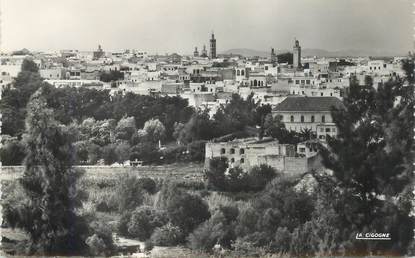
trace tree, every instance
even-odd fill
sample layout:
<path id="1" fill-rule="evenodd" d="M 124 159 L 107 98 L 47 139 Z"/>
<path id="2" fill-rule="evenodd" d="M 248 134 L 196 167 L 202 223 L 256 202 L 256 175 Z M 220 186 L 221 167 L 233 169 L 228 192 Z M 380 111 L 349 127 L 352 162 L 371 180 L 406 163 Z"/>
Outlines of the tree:
<path id="1" fill-rule="evenodd" d="M 36 63 L 29 59 L 25 59 L 23 62 L 21 71 L 15 79 L 13 83 L 13 88 L 5 88 L 2 92 L 2 97 L 0 101 L 0 110 L 2 114 L 2 133 L 8 135 L 21 137 L 22 133 L 24 132 L 25 126 L 26 107 L 31 95 L 41 87 L 45 85 L 39 73 Z"/>
<path id="2" fill-rule="evenodd" d="M 132 213 L 130 220 L 128 224 L 128 231 L 130 236 L 137 238 L 142 241 L 149 239 L 155 229 L 164 225 L 167 224 L 168 220 L 166 213 L 162 211 L 160 211 L 148 206 L 142 206 L 137 208 Z"/>
<path id="3" fill-rule="evenodd" d="M 256 126 L 256 110 L 259 104 L 255 102 L 253 98 L 254 94 L 249 95 L 246 100 L 242 99 L 239 94 L 233 94 L 231 100 L 226 106 L 222 106 L 217 112 L 214 116 L 214 118 L 218 123 L 220 130 L 223 134 L 222 135 L 231 133 L 243 130 L 245 126 Z"/>
<path id="4" fill-rule="evenodd" d="M 24 190 L 25 198 L 22 203 L 4 207 L 5 217 L 11 226 L 21 228 L 28 233 L 30 239 L 28 249 L 29 254 L 49 255 L 76 254 L 82 254 L 86 247 L 85 243 L 87 228 L 82 217 L 76 214 L 75 209 L 81 205 L 81 199 L 77 192 L 76 183 L 80 175 L 79 171 L 72 167 L 74 160 L 74 150 L 71 133 L 63 126 L 53 119 L 52 111 L 46 107 L 46 102 L 40 90 L 33 95 L 28 106 L 28 115 L 26 121 L 25 145 L 27 153 L 24 163 L 24 173 L 19 182 Z"/>
<path id="5" fill-rule="evenodd" d="M 25 156 L 25 149 L 24 144 L 20 141 L 19 141 L 14 137 L 8 137 L 2 136 L 3 138 L 3 145 L 1 149 L 0 150 L 0 159 L 2 163 L 2 165 L 21 165 Z"/>
<path id="6" fill-rule="evenodd" d="M 99 77 L 100 79 L 100 81 L 107 82 L 111 82 L 124 79 L 124 73 L 116 70 L 114 71 L 106 72 L 102 72 Z"/>
<path id="7" fill-rule="evenodd" d="M 414 127 L 413 109 L 414 105 L 413 86 L 413 69 L 406 71 L 408 86 L 404 86 L 404 79 L 396 79 L 379 85 L 376 90 L 369 85 L 363 86 L 352 84 L 348 95 L 344 100 L 345 109 L 333 109 L 332 115 L 338 129 L 338 138 L 328 138 L 329 149 L 322 149 L 323 161 L 326 167 L 332 169 L 339 186 L 343 190 L 342 195 L 348 197 L 344 205 L 336 210 L 339 214 L 348 214 L 349 216 L 343 218 L 343 225 L 354 228 L 356 233 L 367 229 L 385 232 L 385 226 L 389 227 L 386 232 L 394 232 L 394 237 L 386 244 L 363 244 L 355 243 L 351 246 L 363 252 L 369 252 L 376 245 L 378 251 L 394 252 L 403 254 L 413 234 L 412 229 L 414 221 L 409 216 L 411 205 L 393 201 L 397 196 L 401 196 L 413 186 L 414 178 L 412 169 L 413 143 L 412 131 Z M 401 227 L 404 222 L 412 226 Z M 352 212 L 346 207 L 353 207 Z M 365 80 L 368 84 L 373 80 Z M 407 208 L 398 209 L 399 206 Z"/>
<path id="8" fill-rule="evenodd" d="M 118 147 L 114 144 L 110 144 L 105 146 L 104 146 L 102 150 L 102 158 L 103 158 L 106 165 L 111 165 L 120 160 L 117 154 L 116 147 Z"/>
<path id="9" fill-rule="evenodd" d="M 210 214 L 207 203 L 198 196 L 183 192 L 180 192 L 173 195 L 173 196 L 169 201 L 167 205 L 167 211 L 170 219 L 173 224 L 181 228 L 186 235 L 190 232 L 201 223 L 208 219 L 210 216 Z"/>
<path id="10" fill-rule="evenodd" d="M 115 129 L 115 138 L 118 139 L 129 141 L 133 138 L 132 137 L 137 130 L 136 126 L 135 119 L 134 117 L 125 117 L 118 121 L 117 125 Z"/>
<path id="11" fill-rule="evenodd" d="M 147 121 L 144 126 L 143 129 L 147 134 L 149 138 L 152 142 L 157 142 L 164 139 L 166 135 L 166 129 L 159 119 L 151 119 Z"/>
<path id="12" fill-rule="evenodd" d="M 258 106 L 256 110 L 256 124 L 260 126 L 260 129 L 259 138 L 262 138 L 265 132 L 265 124 L 267 117 L 269 117 L 271 114 L 272 107 L 268 104 L 266 105 Z"/>
<path id="13" fill-rule="evenodd" d="M 199 140 L 209 140 L 221 135 L 222 133 L 214 121 L 210 119 L 207 109 L 203 111 L 200 111 L 192 115 L 188 122 L 182 126 L 178 125 L 175 131 L 178 138 L 177 138 L 180 143 L 188 144 L 188 143 Z"/>

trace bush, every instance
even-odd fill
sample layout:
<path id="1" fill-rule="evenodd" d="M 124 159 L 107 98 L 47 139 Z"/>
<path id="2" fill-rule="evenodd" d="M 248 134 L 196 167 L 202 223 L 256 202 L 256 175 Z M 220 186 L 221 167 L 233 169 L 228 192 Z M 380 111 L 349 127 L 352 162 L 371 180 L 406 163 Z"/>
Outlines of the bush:
<path id="1" fill-rule="evenodd" d="M 233 192 L 252 191 L 258 192 L 263 190 L 268 182 L 278 175 L 275 170 L 271 167 L 267 165 L 263 164 L 259 166 L 254 167 L 248 172 L 244 171 L 239 167 L 228 168 L 227 160 L 224 158 L 214 158 L 209 161 L 209 168 L 206 173 L 207 181 L 207 187 L 223 191 Z"/>
<path id="2" fill-rule="evenodd" d="M 150 194 L 155 194 L 157 191 L 157 186 L 156 182 L 152 179 L 147 177 L 143 178 L 138 178 L 137 181 L 137 185 L 142 189 L 146 191 Z"/>
<path id="3" fill-rule="evenodd" d="M 159 228 L 156 228 L 153 233 L 151 237 L 151 241 L 154 245 L 163 246 L 174 246 L 178 244 L 183 242 L 184 238 L 184 236 L 183 232 L 179 227 L 175 226 L 170 223 L 169 223 Z"/>
<path id="4" fill-rule="evenodd" d="M 172 199 L 168 202 L 167 209 L 168 214 L 170 219 L 172 223 L 178 226 L 186 233 L 190 232 L 197 226 L 201 223 L 206 220 L 210 217 L 208 206 L 199 196 L 186 193 L 179 194 L 175 194 Z"/>
<path id="5" fill-rule="evenodd" d="M 91 255 L 103 255 L 108 256 L 113 254 L 115 250 L 115 246 L 113 241 L 111 229 L 104 224 L 102 223 L 94 222 L 90 225 L 94 233 L 93 235 L 87 238 L 86 243 L 88 245 Z"/>
<path id="6" fill-rule="evenodd" d="M 117 224 L 117 230 L 120 235 L 128 237 L 129 235 L 128 228 L 128 224 L 130 220 L 131 216 L 131 212 L 125 212 L 123 213 L 122 213 L 120 218 Z"/>
<path id="7" fill-rule="evenodd" d="M 252 191 L 259 191 L 263 190 L 268 182 L 269 182 L 278 175 L 278 174 L 275 169 L 270 166 L 263 164 L 259 165 L 261 166 L 256 166 L 252 168 L 249 172 L 249 186 Z"/>
<path id="8" fill-rule="evenodd" d="M 130 220 L 127 225 L 128 225 L 128 231 L 129 235 L 142 241 L 147 240 L 151 236 L 153 232 L 156 227 L 160 227 L 166 224 L 168 221 L 167 215 L 162 211 L 155 210 L 154 208 L 147 206 L 143 206 L 138 208 L 132 212 Z"/>
<path id="9" fill-rule="evenodd" d="M 210 252 L 216 243 L 220 243 L 222 246 L 229 247 L 232 240 L 234 240 L 234 236 L 233 231 L 225 216 L 221 211 L 217 211 L 210 219 L 199 226 L 188 236 L 190 249 Z"/>
<path id="10" fill-rule="evenodd" d="M 117 184 L 116 191 L 116 196 L 118 200 L 118 209 L 120 212 L 133 210 L 137 207 L 142 204 L 143 200 L 143 194 L 142 183 L 134 176 L 127 175 L 120 178 Z"/>

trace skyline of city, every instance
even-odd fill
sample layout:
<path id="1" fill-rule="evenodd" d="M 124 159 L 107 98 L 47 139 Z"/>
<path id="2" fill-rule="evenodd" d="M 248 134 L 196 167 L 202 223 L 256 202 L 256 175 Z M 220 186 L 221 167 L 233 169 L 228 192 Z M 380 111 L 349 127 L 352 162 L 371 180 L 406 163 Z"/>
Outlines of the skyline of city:
<path id="1" fill-rule="evenodd" d="M 192 54 L 195 46 L 201 48 L 204 44 L 208 45 L 208 36 L 212 30 L 218 39 L 217 54 L 230 49 L 240 48 L 267 51 L 272 47 L 283 50 L 291 48 L 294 37 L 298 37 L 306 48 L 332 51 L 343 50 L 374 50 L 404 54 L 413 48 L 411 18 L 412 2 L 406 0 L 394 1 L 386 0 L 376 1 L 372 0 L 358 1 L 354 0 L 350 1 L 338 0 L 334 1 L 318 0 L 313 2 L 298 0 L 290 3 L 286 1 L 268 1 L 261 4 L 244 1 L 229 1 L 225 4 L 214 1 L 209 2 L 203 1 L 190 2 L 186 0 L 174 1 L 174 4 L 161 1 L 148 2 L 140 1 L 124 1 L 121 5 L 111 1 L 83 1 L 81 9 L 77 4 L 77 0 L 73 3 L 44 1 L 33 7 L 27 8 L 29 1 L 25 0 L 1 1 L 2 24 L 1 50 L 10 51 L 25 48 L 35 51 L 51 51 L 63 49 L 94 50 L 99 42 L 107 51 L 126 49 L 138 49 L 152 53 L 171 53 Z M 31 23 L 24 22 L 18 17 L 26 17 Z M 26 33 L 15 33 L 22 30 Z M 302 14 L 295 17 L 295 13 Z"/>

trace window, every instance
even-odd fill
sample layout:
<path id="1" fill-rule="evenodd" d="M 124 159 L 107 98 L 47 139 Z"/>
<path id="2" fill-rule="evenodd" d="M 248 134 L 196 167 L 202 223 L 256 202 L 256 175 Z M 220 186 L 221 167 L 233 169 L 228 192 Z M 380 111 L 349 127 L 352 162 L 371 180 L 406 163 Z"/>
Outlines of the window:
<path id="1" fill-rule="evenodd" d="M 244 76 L 244 70 L 242 70 L 241 73 L 242 76 Z"/>
<path id="2" fill-rule="evenodd" d="M 310 80 L 306 80 L 306 84 L 310 84 Z"/>
<path id="3" fill-rule="evenodd" d="M 244 163 L 244 158 L 241 158 L 240 161 L 240 163 Z"/>
<path id="4" fill-rule="evenodd" d="M 290 121 L 293 122 L 294 122 L 294 116 L 291 115 L 290 117 Z"/>
<path id="5" fill-rule="evenodd" d="M 319 138 L 320 139 L 325 139 L 325 136 L 324 135 L 320 135 Z"/>
<path id="6" fill-rule="evenodd" d="M 383 64 L 383 67 L 386 68 L 386 64 Z"/>
<path id="7" fill-rule="evenodd" d="M 330 132 L 330 128 L 326 128 L 325 130 L 326 132 Z"/>
<path id="8" fill-rule="evenodd" d="M 315 118 L 313 114 L 311 117 L 311 122 L 314 123 L 315 122 Z"/>
<path id="9" fill-rule="evenodd" d="M 304 147 L 300 147 L 302 148 L 299 148 L 299 152 L 305 152 L 305 148 Z"/>
<path id="10" fill-rule="evenodd" d="M 225 154 L 226 152 L 225 148 L 222 148 L 221 150 L 221 154 Z"/>
<path id="11" fill-rule="evenodd" d="M 299 80 L 296 80 L 295 83 L 298 84 L 299 84 Z"/>
<path id="12" fill-rule="evenodd" d="M 323 93 L 321 93 L 321 96 L 323 96 Z"/>
<path id="13" fill-rule="evenodd" d="M 265 66 L 265 70 L 268 70 L 268 66 Z"/>
<path id="14" fill-rule="evenodd" d="M 240 76 L 240 70 L 237 70 L 237 76 Z"/>
<path id="15" fill-rule="evenodd" d="M 235 154 L 235 149 L 233 148 L 230 149 L 230 154 Z"/>
<path id="16" fill-rule="evenodd" d="M 245 152 L 243 148 L 241 148 L 239 152 L 241 154 L 245 154 Z"/>
<path id="17" fill-rule="evenodd" d="M 304 91 L 302 91 L 302 95 L 305 95 Z"/>
<path id="18" fill-rule="evenodd" d="M 235 161 L 235 159 L 233 158 L 231 158 L 231 163 L 234 163 Z"/>
<path id="19" fill-rule="evenodd" d="M 325 123 L 325 117 L 326 116 L 322 115 L 321 122 L 324 123 Z"/>
<path id="20" fill-rule="evenodd" d="M 301 122 L 304 122 L 304 116 L 301 116 Z"/>
<path id="21" fill-rule="evenodd" d="M 332 92 L 331 94 L 330 92 L 330 96 L 333 96 Z"/>

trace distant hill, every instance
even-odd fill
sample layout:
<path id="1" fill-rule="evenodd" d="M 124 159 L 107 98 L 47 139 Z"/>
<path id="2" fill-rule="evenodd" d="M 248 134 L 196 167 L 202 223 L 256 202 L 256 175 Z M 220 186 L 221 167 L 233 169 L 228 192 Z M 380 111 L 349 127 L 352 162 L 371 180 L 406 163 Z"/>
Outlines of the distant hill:
<path id="1" fill-rule="evenodd" d="M 347 57 L 370 56 L 376 57 L 393 56 L 398 56 L 405 55 L 405 53 L 377 51 L 373 50 L 374 51 L 358 50 L 351 50 L 329 51 L 321 49 L 302 49 L 302 56 L 306 56 L 329 57 Z M 224 54 L 236 54 L 241 55 L 247 57 L 257 56 L 262 57 L 270 57 L 270 51 L 266 51 L 256 50 L 244 48 L 239 48 L 237 49 L 230 49 L 221 53 Z M 287 52 L 291 52 L 291 50 L 275 50 L 276 54 L 284 53 Z"/>

